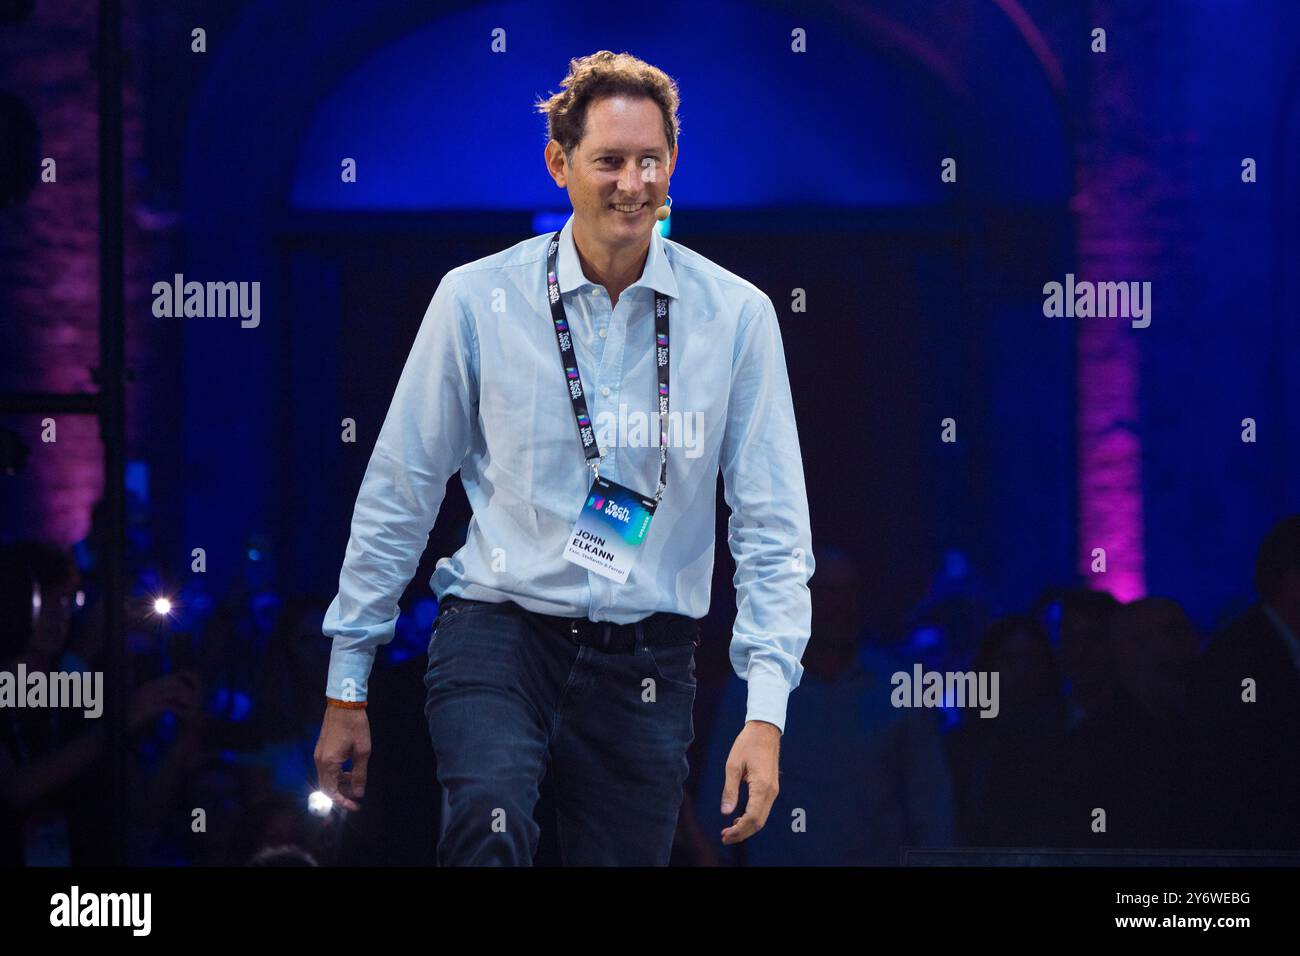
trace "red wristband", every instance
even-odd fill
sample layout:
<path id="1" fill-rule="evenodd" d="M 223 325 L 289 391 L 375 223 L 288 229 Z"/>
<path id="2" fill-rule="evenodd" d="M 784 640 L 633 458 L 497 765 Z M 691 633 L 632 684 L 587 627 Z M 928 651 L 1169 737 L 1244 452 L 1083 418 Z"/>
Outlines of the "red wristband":
<path id="1" fill-rule="evenodd" d="M 327 705 L 344 709 L 363 709 L 367 706 L 367 701 L 342 701 L 326 696 Z"/>

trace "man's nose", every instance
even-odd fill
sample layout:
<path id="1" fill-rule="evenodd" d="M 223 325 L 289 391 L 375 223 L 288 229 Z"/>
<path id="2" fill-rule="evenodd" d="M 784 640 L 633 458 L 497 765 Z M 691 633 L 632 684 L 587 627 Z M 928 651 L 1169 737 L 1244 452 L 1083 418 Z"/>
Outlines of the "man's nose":
<path id="1" fill-rule="evenodd" d="M 620 176 L 619 187 L 624 196 L 633 196 L 640 195 L 641 182 L 640 177 L 640 170 L 634 159 L 625 165 Z"/>

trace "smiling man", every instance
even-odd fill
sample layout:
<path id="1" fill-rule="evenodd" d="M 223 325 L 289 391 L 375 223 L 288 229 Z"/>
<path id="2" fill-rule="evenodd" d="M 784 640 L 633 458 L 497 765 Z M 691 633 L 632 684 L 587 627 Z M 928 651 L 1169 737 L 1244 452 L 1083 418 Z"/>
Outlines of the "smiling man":
<path id="1" fill-rule="evenodd" d="M 746 719 L 730 751 L 719 812 L 736 812 L 742 781 L 748 790 L 743 812 L 720 831 L 723 843 L 739 843 L 763 827 L 777 792 L 779 747 L 789 693 L 799 683 L 810 624 L 811 540 L 801 457 L 778 323 L 772 303 L 760 289 L 658 233 L 678 155 L 677 88 L 667 74 L 629 55 L 603 51 L 572 61 L 561 91 L 537 105 L 547 117 L 546 169 L 574 206 L 565 227 L 446 273 L 424 316 L 358 494 L 337 596 L 326 613 L 325 633 L 334 638 L 324 720 L 315 755 L 322 789 L 340 806 L 356 810 L 364 793 L 371 742 L 365 712 L 366 682 L 377 646 L 392 639 L 399 599 L 419 560 L 451 476 L 458 471 L 474 514 L 464 547 L 438 563 L 430 584 L 440 599 L 440 614 L 429 649 L 425 709 L 443 796 L 438 858 L 441 865 L 531 864 L 540 834 L 533 817 L 542 779 L 551 775 L 560 861 L 580 865 L 664 865 L 669 859 L 694 737 L 695 651 L 711 594 L 717 477 L 723 475 L 738 607 L 730 650 L 732 665 L 748 683 Z M 621 432 L 603 444 L 591 422 L 624 404 L 654 424 L 654 443 Z M 672 450 L 666 425 L 673 410 L 705 423 L 696 456 Z"/>

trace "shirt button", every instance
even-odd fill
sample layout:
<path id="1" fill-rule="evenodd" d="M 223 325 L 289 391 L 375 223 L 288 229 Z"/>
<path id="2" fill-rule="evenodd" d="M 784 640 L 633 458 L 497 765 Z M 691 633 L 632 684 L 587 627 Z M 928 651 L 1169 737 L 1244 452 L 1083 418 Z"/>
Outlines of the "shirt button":
<path id="1" fill-rule="evenodd" d="M 608 333 L 607 329 L 601 328 L 598 333 L 601 338 L 606 338 Z"/>
<path id="2" fill-rule="evenodd" d="M 610 395 L 610 388 L 606 386 L 602 386 L 600 390 L 601 394 L 606 397 Z"/>

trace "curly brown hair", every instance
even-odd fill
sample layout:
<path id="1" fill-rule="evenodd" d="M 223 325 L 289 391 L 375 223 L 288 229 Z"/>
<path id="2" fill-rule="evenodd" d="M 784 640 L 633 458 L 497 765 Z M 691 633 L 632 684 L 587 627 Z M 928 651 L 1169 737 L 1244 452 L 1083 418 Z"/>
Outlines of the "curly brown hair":
<path id="1" fill-rule="evenodd" d="M 546 115 L 548 140 L 557 140 L 568 158 L 583 138 L 587 108 L 597 98 L 618 95 L 649 98 L 659 106 L 664 118 L 664 129 L 670 155 L 681 129 L 677 114 L 679 95 L 675 81 L 662 71 L 630 54 L 603 50 L 584 57 L 571 59 L 568 74 L 561 83 L 563 90 L 536 102 L 537 111 Z"/>

